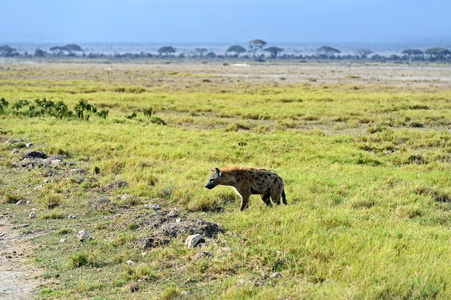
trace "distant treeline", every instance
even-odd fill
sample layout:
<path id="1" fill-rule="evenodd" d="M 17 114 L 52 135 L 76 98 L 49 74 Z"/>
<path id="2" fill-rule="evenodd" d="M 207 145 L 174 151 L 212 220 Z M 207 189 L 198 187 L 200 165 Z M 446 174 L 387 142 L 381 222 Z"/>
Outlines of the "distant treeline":
<path id="1" fill-rule="evenodd" d="M 250 59 L 263 62 L 269 59 L 287 59 L 310 60 L 315 59 L 338 60 L 368 60 L 380 62 L 391 61 L 428 61 L 447 62 L 451 61 L 451 51 L 445 48 L 437 47 L 430 48 L 424 51 L 417 49 L 406 49 L 397 54 L 386 56 L 375 53 L 370 49 L 363 48 L 358 50 L 353 54 L 341 54 L 341 50 L 328 46 L 324 46 L 317 48 L 315 53 L 308 55 L 284 53 L 285 49 L 274 46 L 266 47 L 267 42 L 260 39 L 256 39 L 249 42 L 247 48 L 240 45 L 232 45 L 223 53 L 216 53 L 205 48 L 196 48 L 192 50 L 177 53 L 177 49 L 171 46 L 164 46 L 159 48 L 156 53 L 148 53 L 144 52 L 136 53 L 111 54 L 97 53 L 86 53 L 78 44 L 69 44 L 62 46 L 54 46 L 49 48 L 48 51 L 38 48 L 32 53 L 25 52 L 20 54 L 15 48 L 6 45 L 0 46 L 0 57 L 36 57 L 40 58 L 51 57 L 80 57 L 90 59 L 132 59 L 155 58 L 235 58 Z"/>

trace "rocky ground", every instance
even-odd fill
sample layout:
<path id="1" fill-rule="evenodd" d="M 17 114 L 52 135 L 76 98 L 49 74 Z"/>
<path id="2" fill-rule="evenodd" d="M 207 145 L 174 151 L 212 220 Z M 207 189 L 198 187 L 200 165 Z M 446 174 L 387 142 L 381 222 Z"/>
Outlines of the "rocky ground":
<path id="1" fill-rule="evenodd" d="M 34 299 L 48 282 L 42 278 L 45 271 L 35 266 L 32 259 L 33 249 L 41 246 L 32 239 L 40 235 L 51 234 L 53 229 L 44 227 L 37 231 L 28 230 L 29 226 L 26 222 L 41 218 L 40 213 L 35 207 L 37 201 L 28 201 L 34 197 L 28 196 L 23 199 L 8 201 L 7 204 L 16 204 L 14 211 L 4 205 L 0 211 L 0 299 Z M 216 235 L 226 232 L 221 225 L 204 220 L 188 213 L 180 213 L 176 208 L 170 209 L 165 208 L 155 203 L 147 203 L 143 205 L 146 209 L 144 213 L 134 214 L 133 220 L 125 217 L 132 214 L 130 206 L 124 207 L 111 201 L 111 191 L 117 191 L 128 186 L 127 182 L 120 180 L 95 188 L 96 197 L 89 201 L 91 209 L 100 213 L 108 210 L 111 214 L 105 219 L 114 219 L 121 218 L 129 226 L 146 227 L 151 229 L 152 234 L 131 243 L 130 247 L 135 248 L 148 249 L 167 246 L 173 239 L 186 240 L 185 246 L 189 248 L 197 248 L 214 243 Z M 1 183 L 7 191 L 10 187 L 24 191 L 35 193 L 51 182 L 57 182 L 68 178 L 79 184 L 86 181 L 93 180 L 88 171 L 79 167 L 77 163 L 67 160 L 63 155 L 49 155 L 43 151 L 33 150 L 34 145 L 21 139 L 10 139 L 3 138 L 3 145 L 10 145 L 10 164 L 9 168 L 1 167 L 6 171 Z M 31 170 L 38 170 L 46 178 L 41 185 L 33 189 L 25 181 Z M 126 193 L 121 196 L 114 196 L 124 203 L 142 203 L 146 201 Z M 75 232 L 79 241 L 84 242 L 94 239 L 84 230 Z M 200 251 L 197 256 L 210 257 L 214 254 L 206 251 Z M 26 214 L 29 218 L 16 218 L 15 213 Z M 76 215 L 63 216 L 67 219 L 76 219 Z M 48 210 L 54 209 L 47 205 Z M 54 282 L 59 278 L 52 278 Z"/>

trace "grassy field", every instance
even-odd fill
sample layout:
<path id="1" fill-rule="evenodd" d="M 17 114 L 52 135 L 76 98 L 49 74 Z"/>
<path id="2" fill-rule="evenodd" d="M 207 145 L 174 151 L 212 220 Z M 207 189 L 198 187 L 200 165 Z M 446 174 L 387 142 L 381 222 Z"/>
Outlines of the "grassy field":
<path id="1" fill-rule="evenodd" d="M 448 68 L 411 68 L 375 66 L 277 65 L 170 64 L 163 63 L 146 65 L 66 64 L 0 64 L 0 97 L 7 101 L 0 116 L 0 191 L 4 200 L 0 207 L 3 214 L 13 214 L 15 224 L 31 224 L 24 231 L 39 232 L 33 262 L 45 268 L 39 298 L 173 299 L 177 298 L 220 299 L 451 299 L 451 87 Z M 267 208 L 258 196 L 252 196 L 250 208 L 240 213 L 238 198 L 231 188 L 221 187 L 210 190 L 204 188 L 211 169 L 230 165 L 261 167 L 276 171 L 284 180 L 289 206 Z M 200 218 L 221 224 L 226 230 L 199 249 L 184 248 L 186 235 L 172 240 L 168 245 L 147 249 L 137 246 L 137 242 L 155 231 L 142 220 L 151 214 L 145 203 L 157 203 L 165 210 L 177 209 L 182 219 Z M 82 170 L 78 173 L 69 169 L 20 168 L 14 148 L 25 154 L 27 141 L 49 155 L 60 155 Z M 35 99 L 45 99 L 55 102 L 62 101 L 73 114 L 58 117 L 40 108 Z M 86 109 L 81 120 L 75 110 L 82 99 L 97 108 L 97 113 Z M 83 228 L 95 239 L 82 243 L 75 236 Z M 29 206 L 15 206 L 14 199 L 31 200 Z M 129 185 L 121 189 L 110 188 L 119 179 Z M 32 208 L 39 218 L 27 219 Z M 14 106 L 20 100 L 29 100 L 22 107 Z M 105 118 L 98 115 L 101 110 L 109 111 Z M 207 257 L 198 256 L 202 251 L 210 253 Z M 98 203 L 108 203 L 99 210 Z"/>

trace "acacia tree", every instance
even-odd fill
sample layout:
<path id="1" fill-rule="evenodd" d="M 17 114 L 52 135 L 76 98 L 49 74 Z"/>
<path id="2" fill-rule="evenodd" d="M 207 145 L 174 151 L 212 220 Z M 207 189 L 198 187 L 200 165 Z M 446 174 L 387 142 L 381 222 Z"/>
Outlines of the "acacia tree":
<path id="1" fill-rule="evenodd" d="M 205 52 L 206 54 L 208 51 L 208 49 L 204 48 L 196 48 L 195 51 L 196 52 L 198 53 L 201 58 Z"/>
<path id="2" fill-rule="evenodd" d="M 237 57 L 242 53 L 246 52 L 246 49 L 243 47 L 239 45 L 232 45 L 227 49 L 225 54 L 226 54 L 227 57 L 227 53 L 232 52 L 234 52 L 233 56 L 236 57 Z"/>
<path id="3" fill-rule="evenodd" d="M 163 53 L 164 54 L 167 56 L 170 54 L 174 54 L 176 51 L 176 49 L 174 47 L 170 46 L 164 46 L 158 49 L 158 50 L 160 57 Z"/>
<path id="4" fill-rule="evenodd" d="M 436 48 L 431 48 L 426 50 L 425 53 L 430 56 L 431 59 L 434 60 L 442 60 L 446 59 L 447 56 L 451 55 L 451 52 L 445 48 L 435 47 Z"/>
<path id="5" fill-rule="evenodd" d="M 424 52 L 420 50 L 416 49 L 407 49 L 402 51 L 402 54 L 404 54 L 408 55 L 409 58 L 413 56 L 416 57 L 422 57 L 424 54 Z"/>
<path id="6" fill-rule="evenodd" d="M 259 49 L 262 50 L 263 50 L 263 48 L 267 43 L 266 41 L 259 39 L 254 39 L 249 42 L 249 52 L 252 53 L 254 58 L 255 58 L 256 53 Z"/>
<path id="7" fill-rule="evenodd" d="M 20 54 L 17 51 L 17 49 L 13 48 L 8 45 L 3 45 L 5 46 L 0 46 L 0 56 L 12 57 L 13 56 L 17 56 Z"/>
<path id="8" fill-rule="evenodd" d="M 67 44 L 63 46 L 54 46 L 50 48 L 50 51 L 52 51 L 56 54 L 54 55 L 60 56 L 65 54 L 66 51 L 67 53 L 67 55 L 71 56 L 75 55 L 74 52 L 82 52 L 83 50 L 79 45 L 75 44 Z"/>
<path id="9" fill-rule="evenodd" d="M 373 53 L 373 51 L 369 49 L 360 49 L 355 52 L 363 59 L 366 59 L 368 56 L 369 55 Z"/>
<path id="10" fill-rule="evenodd" d="M 47 54 L 48 53 L 40 49 L 36 49 L 34 53 L 34 56 L 37 57 L 45 57 Z"/>
<path id="11" fill-rule="evenodd" d="M 279 53 L 285 50 L 283 48 L 275 47 L 269 47 L 267 48 L 266 48 L 262 51 L 270 52 L 271 56 L 271 58 L 276 58 Z"/>
<path id="12" fill-rule="evenodd" d="M 321 47 L 316 49 L 316 50 L 318 53 L 326 55 L 328 58 L 333 55 L 336 54 L 340 53 L 342 51 L 339 51 L 339 50 L 329 46 L 323 46 Z"/>

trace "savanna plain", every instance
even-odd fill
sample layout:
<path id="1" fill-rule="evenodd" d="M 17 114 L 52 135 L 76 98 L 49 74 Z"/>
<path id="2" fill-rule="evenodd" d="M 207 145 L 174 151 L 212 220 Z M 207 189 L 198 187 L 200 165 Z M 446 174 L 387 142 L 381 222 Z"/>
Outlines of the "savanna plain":
<path id="1" fill-rule="evenodd" d="M 32 246 L 27 264 L 40 267 L 36 298 L 160 299 L 451 299 L 451 81 L 449 66 L 427 66 L 281 63 L 241 64 L 212 62 L 92 63 L 62 62 L 23 64 L 3 62 L 0 66 L 0 159 L 0 212 L 23 236 L 31 236 Z M 276 172 L 284 179 L 288 205 L 267 207 L 258 196 L 252 196 L 248 210 L 239 211 L 239 198 L 230 187 L 204 188 L 212 167 L 243 166 L 266 168 Z M 189 232 L 164 236 L 155 217 L 166 225 L 201 219 L 210 224 L 219 224 L 223 229 L 207 237 L 201 247 L 189 248 L 184 244 Z M 57 161 L 45 164 L 36 159 L 22 159 L 30 150 L 43 152 Z M 82 229 L 92 238 L 81 241 L 76 237 Z M 28 205 L 15 205 L 20 200 L 30 201 Z M 37 218 L 28 218 L 33 210 Z"/>

